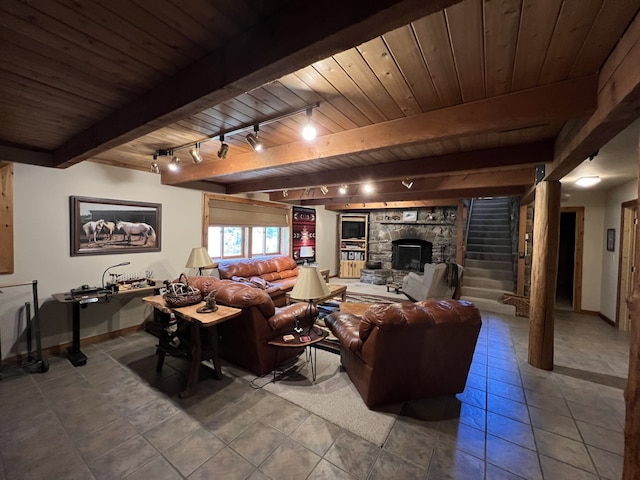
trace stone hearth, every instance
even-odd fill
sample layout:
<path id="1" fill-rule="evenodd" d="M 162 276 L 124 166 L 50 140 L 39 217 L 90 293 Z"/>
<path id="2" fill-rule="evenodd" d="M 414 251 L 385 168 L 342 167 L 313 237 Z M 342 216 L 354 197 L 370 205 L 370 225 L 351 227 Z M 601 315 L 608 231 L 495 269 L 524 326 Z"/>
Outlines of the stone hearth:
<path id="1" fill-rule="evenodd" d="M 369 284 L 378 285 L 386 285 L 392 276 L 392 270 L 388 269 L 361 269 L 360 276 L 360 282 Z"/>

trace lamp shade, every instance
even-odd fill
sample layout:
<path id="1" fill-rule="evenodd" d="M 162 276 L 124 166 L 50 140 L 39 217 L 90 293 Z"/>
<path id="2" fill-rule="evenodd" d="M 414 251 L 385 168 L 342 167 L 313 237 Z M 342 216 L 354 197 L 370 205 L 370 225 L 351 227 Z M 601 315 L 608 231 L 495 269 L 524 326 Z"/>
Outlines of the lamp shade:
<path id="1" fill-rule="evenodd" d="M 310 246 L 301 246 L 300 249 L 299 256 L 302 258 L 309 258 L 314 256 L 314 252 L 312 247 Z"/>
<path id="2" fill-rule="evenodd" d="M 290 295 L 294 300 L 312 300 L 328 296 L 330 292 L 329 288 L 322 277 L 317 267 L 309 266 L 301 266 L 298 277 Z"/>
<path id="3" fill-rule="evenodd" d="M 192 249 L 192 250 L 185 266 L 185 267 L 190 268 L 202 268 L 209 265 L 213 263 L 209 255 L 206 247 L 197 247 Z"/>

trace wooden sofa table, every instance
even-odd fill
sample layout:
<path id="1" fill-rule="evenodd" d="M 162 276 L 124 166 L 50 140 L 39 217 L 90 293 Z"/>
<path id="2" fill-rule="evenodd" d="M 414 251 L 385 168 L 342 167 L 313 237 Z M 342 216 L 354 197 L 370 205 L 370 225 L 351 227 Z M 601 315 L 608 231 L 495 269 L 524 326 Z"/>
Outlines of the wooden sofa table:
<path id="1" fill-rule="evenodd" d="M 347 286 L 343 285 L 335 284 L 328 284 L 330 292 L 327 296 L 316 299 L 313 301 L 317 304 L 320 304 L 335 297 L 340 296 L 342 303 L 346 301 Z M 291 298 L 289 291 L 286 295 L 287 300 L 287 304 L 298 302 L 307 302 L 307 300 L 302 300 Z"/>
<path id="2" fill-rule="evenodd" d="M 181 398 L 189 397 L 195 393 L 199 379 L 201 361 L 212 360 L 216 378 L 221 380 L 222 374 L 219 358 L 217 324 L 241 315 L 241 309 L 222 305 L 218 305 L 218 309 L 210 313 L 198 313 L 197 309 L 205 305 L 205 302 L 185 307 L 175 308 L 167 307 L 162 295 L 157 295 L 142 298 L 144 302 L 154 307 L 154 319 L 158 316 L 165 316 L 164 321 L 158 319 L 160 323 L 169 324 L 168 318 L 173 312 L 177 321 L 187 321 L 190 333 L 190 341 L 186 350 L 170 343 L 171 339 L 167 334 L 159 334 L 159 341 L 156 353 L 158 354 L 157 370 L 160 371 L 163 365 L 166 354 L 186 357 L 190 360 L 189 374 L 186 389 L 179 394 Z"/>

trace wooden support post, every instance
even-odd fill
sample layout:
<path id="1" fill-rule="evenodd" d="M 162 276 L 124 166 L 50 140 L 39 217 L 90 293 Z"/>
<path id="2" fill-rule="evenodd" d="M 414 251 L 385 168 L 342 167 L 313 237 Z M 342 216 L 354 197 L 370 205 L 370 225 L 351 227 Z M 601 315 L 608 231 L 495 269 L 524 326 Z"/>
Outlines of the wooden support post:
<path id="1" fill-rule="evenodd" d="M 14 224 L 13 213 L 14 209 L 13 164 L 0 162 L 0 274 L 10 274 L 14 273 Z"/>
<path id="2" fill-rule="evenodd" d="M 534 234 L 532 262 L 532 280 L 530 302 L 529 346 L 528 361 L 532 366 L 542 369 L 553 370 L 554 346 L 554 323 L 558 260 L 560 217 L 560 200 L 561 186 L 559 181 L 543 181 L 536 186 L 534 214 Z"/>
<path id="3" fill-rule="evenodd" d="M 640 275 L 634 275 L 633 293 L 627 302 L 630 316 L 630 349 L 628 379 L 624 395 L 626 406 L 626 415 L 624 433 L 624 447 L 623 480 L 640 479 Z M 634 267 L 637 272 L 640 267 L 640 255 L 636 255 L 634 261 Z M 636 233 L 636 252 L 640 251 L 640 235 Z M 638 198 L 640 199 L 640 186 L 639 184 Z"/>

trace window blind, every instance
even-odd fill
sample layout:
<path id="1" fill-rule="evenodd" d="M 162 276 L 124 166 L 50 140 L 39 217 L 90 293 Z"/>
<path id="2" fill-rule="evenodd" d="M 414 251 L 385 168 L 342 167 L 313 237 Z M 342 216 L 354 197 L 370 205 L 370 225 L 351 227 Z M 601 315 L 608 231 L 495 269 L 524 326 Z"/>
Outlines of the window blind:
<path id="1" fill-rule="evenodd" d="M 289 207 L 268 206 L 264 205 L 229 201 L 214 199 L 209 199 L 209 225 L 236 226 L 270 226 L 285 227 L 289 226 L 288 216 L 289 212 Z"/>

